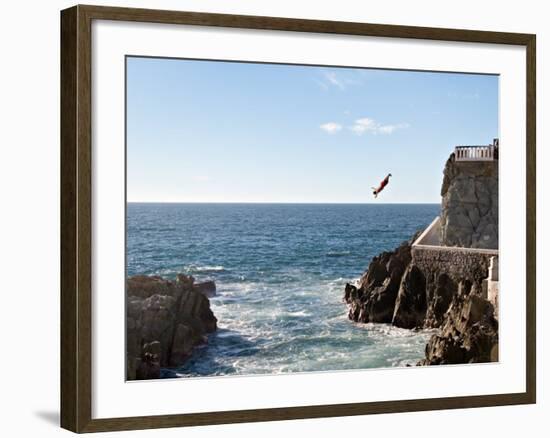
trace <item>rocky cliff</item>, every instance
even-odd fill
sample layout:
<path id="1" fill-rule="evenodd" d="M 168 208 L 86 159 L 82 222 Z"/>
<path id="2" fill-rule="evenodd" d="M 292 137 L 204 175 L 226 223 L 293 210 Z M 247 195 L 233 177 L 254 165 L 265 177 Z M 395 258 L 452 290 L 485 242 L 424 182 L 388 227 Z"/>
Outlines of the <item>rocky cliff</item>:
<path id="1" fill-rule="evenodd" d="M 195 283 L 193 277 L 179 274 L 174 282 L 155 276 L 134 276 L 127 279 L 126 293 L 127 297 L 126 310 L 127 380 L 160 378 L 160 367 L 173 367 L 181 365 L 191 354 L 194 347 L 207 342 L 207 334 L 217 330 L 217 320 L 211 311 L 208 296 L 215 293 L 215 286 L 214 282 Z"/>
<path id="2" fill-rule="evenodd" d="M 494 310 L 491 304 L 477 294 L 466 290 L 461 290 L 458 294 L 453 296 L 451 304 L 445 315 L 444 321 L 439 334 L 433 335 L 426 346 L 426 357 L 418 364 L 423 365 L 455 364 L 498 361 L 498 323 L 494 316 Z"/>
<path id="3" fill-rule="evenodd" d="M 493 305 L 483 296 L 483 280 L 487 277 L 489 260 L 475 260 L 476 268 L 467 273 L 460 269 L 460 264 L 453 270 L 453 264 L 438 265 L 437 260 L 429 264 L 423 258 L 417 260 L 415 250 L 411 248 L 412 241 L 405 242 L 392 252 L 385 252 L 374 258 L 357 285 L 346 284 L 344 298 L 349 307 L 348 318 L 356 322 L 390 323 L 396 326 L 409 329 L 422 328 L 440 328 L 439 333 L 432 336 L 426 348 L 426 357 L 420 364 L 443 364 L 493 361 L 498 359 L 498 322 L 495 317 Z"/>
<path id="4" fill-rule="evenodd" d="M 493 306 L 485 297 L 484 281 L 488 276 L 491 255 L 486 252 L 469 251 L 452 247 L 498 248 L 498 186 L 497 165 L 493 162 L 456 162 L 452 154 L 445 166 L 442 188 L 441 237 L 448 247 L 435 246 L 424 248 L 412 246 L 419 233 L 393 251 L 385 252 L 373 258 L 357 285 L 345 284 L 344 300 L 348 305 L 348 318 L 356 322 L 390 323 L 401 328 L 439 328 L 439 333 L 432 336 L 426 348 L 426 357 L 420 364 L 443 364 L 493 361 L 498 359 L 498 324 Z"/>
<path id="5" fill-rule="evenodd" d="M 494 249 L 498 247 L 498 160 L 490 161 L 456 161 L 452 153 L 445 166 L 443 183 L 441 190 L 442 201 L 441 208 L 441 233 L 440 237 L 442 245 L 451 246 Z"/>

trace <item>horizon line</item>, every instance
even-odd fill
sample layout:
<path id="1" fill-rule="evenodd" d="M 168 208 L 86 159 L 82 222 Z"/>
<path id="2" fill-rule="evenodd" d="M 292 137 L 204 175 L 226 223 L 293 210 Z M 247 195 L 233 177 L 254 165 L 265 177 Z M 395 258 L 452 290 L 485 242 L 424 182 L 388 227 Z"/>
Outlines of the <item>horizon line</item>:
<path id="1" fill-rule="evenodd" d="M 303 202 L 281 201 L 133 201 L 135 200 L 129 201 L 127 199 L 126 204 L 275 204 L 298 205 L 374 205 L 379 204 L 386 205 L 391 205 L 440 204 L 442 202 L 336 202 L 332 201 L 314 202 Z"/>

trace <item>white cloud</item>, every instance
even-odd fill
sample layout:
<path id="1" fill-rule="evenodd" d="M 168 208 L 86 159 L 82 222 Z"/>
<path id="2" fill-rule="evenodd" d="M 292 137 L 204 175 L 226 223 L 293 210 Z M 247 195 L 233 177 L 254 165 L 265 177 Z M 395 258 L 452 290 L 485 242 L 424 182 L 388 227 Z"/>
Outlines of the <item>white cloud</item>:
<path id="1" fill-rule="evenodd" d="M 356 133 L 358 134 L 362 134 L 369 131 L 376 131 L 377 125 L 377 124 L 373 119 L 367 118 L 360 118 L 362 119 L 357 119 L 354 124 L 350 129 Z"/>
<path id="2" fill-rule="evenodd" d="M 339 124 L 334 122 L 330 122 L 320 125 L 320 128 L 326 132 L 330 134 L 334 134 L 342 129 L 342 125 Z"/>
<path id="3" fill-rule="evenodd" d="M 373 119 L 369 118 L 363 118 L 355 120 L 355 122 L 350 128 L 352 131 L 359 135 L 366 133 L 379 134 L 391 134 L 398 129 L 408 128 L 409 124 L 405 123 L 393 124 L 381 124 Z"/>
<path id="4" fill-rule="evenodd" d="M 332 71 L 328 70 L 329 71 L 322 71 L 322 79 L 313 79 L 323 90 L 327 90 L 331 87 L 335 87 L 343 91 L 350 85 L 356 85 L 361 84 L 361 81 L 357 79 L 360 77 L 358 74 L 352 74 Z"/>
<path id="5" fill-rule="evenodd" d="M 345 81 L 341 79 L 338 78 L 335 72 L 329 71 L 330 72 L 325 72 L 324 75 L 325 79 L 331 84 L 343 90 L 345 89 Z"/>

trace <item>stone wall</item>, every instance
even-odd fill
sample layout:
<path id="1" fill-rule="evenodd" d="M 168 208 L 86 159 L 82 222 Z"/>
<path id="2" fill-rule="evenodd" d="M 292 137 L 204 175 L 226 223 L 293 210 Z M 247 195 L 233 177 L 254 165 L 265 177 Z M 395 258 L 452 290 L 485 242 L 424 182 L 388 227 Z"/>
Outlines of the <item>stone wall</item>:
<path id="1" fill-rule="evenodd" d="M 426 274 L 436 270 L 440 274 L 445 274 L 456 282 L 467 280 L 477 283 L 487 278 L 491 257 L 498 256 L 498 251 L 468 250 L 463 248 L 433 247 L 413 246 L 411 251 L 413 263 Z"/>
<path id="2" fill-rule="evenodd" d="M 440 241 L 443 246 L 451 246 L 494 249 L 498 248 L 498 160 L 490 161 L 457 161 L 452 153 L 445 166 L 441 194 L 442 198 L 441 215 Z"/>

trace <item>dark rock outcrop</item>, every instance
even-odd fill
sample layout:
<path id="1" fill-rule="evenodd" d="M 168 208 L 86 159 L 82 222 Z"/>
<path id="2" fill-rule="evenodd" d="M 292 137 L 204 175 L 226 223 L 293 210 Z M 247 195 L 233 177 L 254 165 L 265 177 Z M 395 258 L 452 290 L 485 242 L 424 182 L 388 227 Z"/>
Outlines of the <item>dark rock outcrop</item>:
<path id="1" fill-rule="evenodd" d="M 494 309 L 490 302 L 482 298 L 473 291 L 463 291 L 454 296 L 447 312 L 439 334 L 433 335 L 426 346 L 426 356 L 418 365 L 456 364 L 488 362 L 498 361 L 498 323 L 494 316 Z"/>
<path id="2" fill-rule="evenodd" d="M 420 269 L 414 265 L 410 264 L 403 275 L 401 283 L 393 313 L 392 324 L 399 327 L 413 329 L 424 325 L 427 308 L 427 294 L 422 292 L 426 290 L 426 278 Z"/>
<path id="3" fill-rule="evenodd" d="M 443 183 L 441 190 L 442 201 L 440 238 L 442 243 L 447 246 L 454 246 L 478 248 L 498 248 L 498 160 L 492 161 L 456 161 L 452 153 L 445 166 Z"/>
<path id="4" fill-rule="evenodd" d="M 196 290 L 202 293 L 206 296 L 210 298 L 216 296 L 216 287 L 215 282 L 210 280 L 211 281 L 206 281 L 201 283 L 197 283 L 194 285 L 195 289 Z"/>
<path id="5" fill-rule="evenodd" d="M 207 341 L 206 335 L 216 330 L 217 320 L 210 308 L 210 303 L 206 294 L 215 288 L 214 282 L 195 284 L 192 276 L 178 275 L 174 282 L 157 276 L 139 276 L 128 277 L 126 289 L 127 301 L 126 305 L 127 355 L 127 380 L 160 378 L 160 367 L 174 367 L 182 364 L 191 354 L 194 347 Z"/>
<path id="6" fill-rule="evenodd" d="M 355 322 L 363 322 L 388 323 L 392 322 L 395 304 L 399 290 L 402 276 L 411 259 L 411 241 L 402 243 L 395 251 L 381 253 L 371 261 L 368 268 L 359 281 L 358 286 L 346 284 L 344 298 L 349 307 L 348 317 Z"/>
<path id="7" fill-rule="evenodd" d="M 410 241 L 402 243 L 397 249 L 391 252 L 384 252 L 374 258 L 356 286 L 348 283 L 345 287 L 344 300 L 348 305 L 349 310 L 348 315 L 349 319 L 358 322 L 390 323 L 398 327 L 411 329 L 418 328 L 435 328 L 440 326 L 457 290 L 457 283 L 451 275 L 439 270 L 437 266 L 432 269 L 427 269 L 416 264 L 411 254 L 411 244 L 417 238 L 418 233 Z M 483 276 L 475 280 L 476 284 L 480 287 Z"/>

